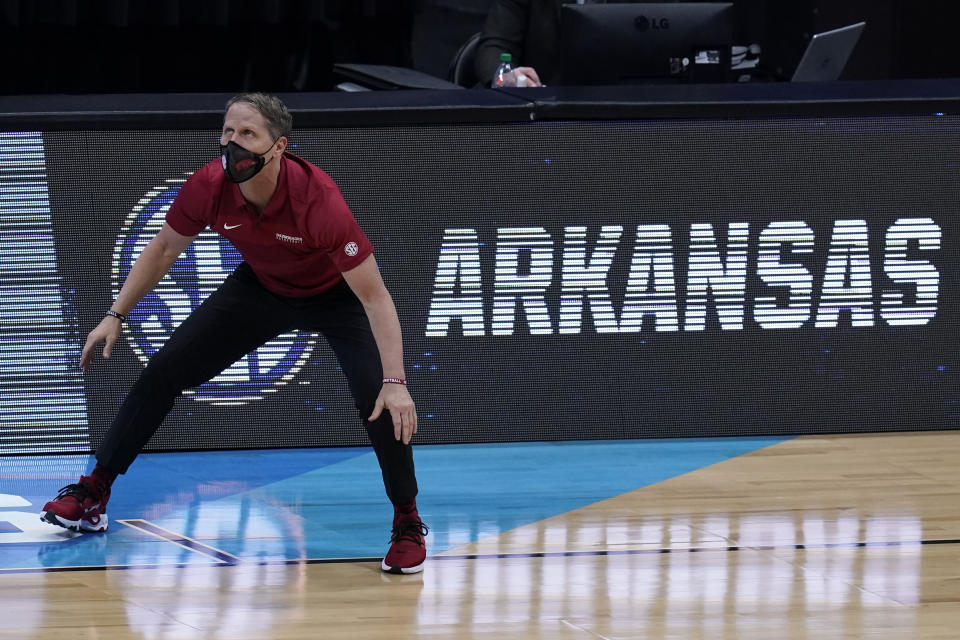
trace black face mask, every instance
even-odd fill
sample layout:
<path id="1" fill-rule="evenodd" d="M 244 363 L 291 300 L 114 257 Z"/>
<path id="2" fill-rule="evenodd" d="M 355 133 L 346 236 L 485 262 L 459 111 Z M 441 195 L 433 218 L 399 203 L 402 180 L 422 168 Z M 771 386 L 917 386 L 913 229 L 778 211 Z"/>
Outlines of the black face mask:
<path id="1" fill-rule="evenodd" d="M 254 177 L 268 163 L 265 159 L 266 151 L 263 155 L 257 154 L 242 147 L 231 140 L 227 145 L 220 145 L 222 165 L 227 177 L 231 182 L 242 183 Z"/>

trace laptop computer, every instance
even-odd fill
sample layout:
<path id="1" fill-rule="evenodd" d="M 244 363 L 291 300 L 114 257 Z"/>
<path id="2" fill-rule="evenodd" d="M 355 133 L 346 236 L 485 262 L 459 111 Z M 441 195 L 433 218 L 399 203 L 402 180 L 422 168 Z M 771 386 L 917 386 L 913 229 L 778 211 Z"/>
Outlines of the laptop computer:
<path id="1" fill-rule="evenodd" d="M 817 34 L 812 37 L 792 77 L 790 82 L 821 82 L 836 81 L 841 75 L 866 23 L 860 22 L 851 25 Z"/>

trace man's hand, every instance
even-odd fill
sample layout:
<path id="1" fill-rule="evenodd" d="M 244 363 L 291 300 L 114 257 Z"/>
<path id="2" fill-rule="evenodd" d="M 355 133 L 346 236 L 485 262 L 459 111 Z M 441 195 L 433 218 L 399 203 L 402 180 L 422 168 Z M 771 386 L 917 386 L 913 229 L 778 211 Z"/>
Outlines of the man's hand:
<path id="1" fill-rule="evenodd" d="M 89 333 L 81 355 L 80 366 L 85 371 L 89 369 L 93 359 L 95 346 L 104 343 L 102 354 L 104 358 L 109 358 L 111 354 L 113 346 L 120 334 L 122 325 L 121 321 L 117 318 L 111 316 L 107 316 Z"/>
<path id="2" fill-rule="evenodd" d="M 405 385 L 393 383 L 384 383 L 378 396 L 373 412 L 367 420 L 374 421 L 379 417 L 384 409 L 390 412 L 394 427 L 394 435 L 396 440 L 400 440 L 405 444 L 409 444 L 412 437 L 417 431 L 417 415 L 415 405 Z"/>
<path id="3" fill-rule="evenodd" d="M 133 265 L 113 305 L 118 309 L 124 309 L 129 312 L 148 292 L 154 288 L 196 236 L 184 236 L 176 232 L 168 223 L 164 223 L 163 227 L 144 249 Z M 81 354 L 80 367 L 84 370 L 88 370 L 93 360 L 95 348 L 103 342 L 103 358 L 109 358 L 114 344 L 121 333 L 122 323 L 120 319 L 108 315 L 89 334 Z"/>
<path id="4" fill-rule="evenodd" d="M 510 73 L 510 77 L 507 83 L 508 86 L 527 87 L 538 87 L 543 86 L 535 69 L 531 67 L 522 66 L 516 68 Z"/>

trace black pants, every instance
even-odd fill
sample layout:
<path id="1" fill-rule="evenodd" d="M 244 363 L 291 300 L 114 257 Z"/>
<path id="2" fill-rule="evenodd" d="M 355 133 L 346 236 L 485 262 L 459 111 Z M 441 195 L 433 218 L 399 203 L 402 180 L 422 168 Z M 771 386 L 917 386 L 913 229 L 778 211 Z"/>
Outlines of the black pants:
<path id="1" fill-rule="evenodd" d="M 353 396 L 380 465 L 387 494 L 393 504 L 405 504 L 416 496 L 417 488 L 411 447 L 395 440 L 391 415 L 385 410 L 375 422 L 365 420 L 372 412 L 382 384 L 382 368 L 379 352 L 362 305 L 345 282 L 322 294 L 305 298 L 282 297 L 269 292 L 260 284 L 249 265 L 242 263 L 178 328 L 162 348 L 153 356 L 127 396 L 96 453 L 98 462 L 116 473 L 124 473 L 157 429 L 183 390 L 207 382 L 242 357 L 278 335 L 296 329 L 321 332 L 332 348 L 347 379 Z"/>

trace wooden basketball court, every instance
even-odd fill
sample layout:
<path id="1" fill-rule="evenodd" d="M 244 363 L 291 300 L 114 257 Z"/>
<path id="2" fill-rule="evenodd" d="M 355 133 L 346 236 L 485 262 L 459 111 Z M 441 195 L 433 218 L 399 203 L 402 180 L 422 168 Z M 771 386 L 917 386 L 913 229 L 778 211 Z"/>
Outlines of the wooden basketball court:
<path id="1" fill-rule="evenodd" d="M 133 555 L 126 566 L 17 568 L 8 562 L 0 573 L 0 638 L 142 639 L 205 638 L 305 639 L 310 638 L 558 638 L 581 639 L 687 638 L 736 639 L 829 638 L 956 639 L 960 600 L 960 432 L 911 433 L 800 437 L 783 441 L 513 529 L 501 530 L 481 519 L 465 524 L 477 533 L 473 542 L 449 547 L 432 556 L 423 574 L 408 576 L 383 575 L 374 559 L 236 557 L 236 562 L 138 564 Z M 497 500 L 482 486 L 473 494 L 463 490 L 461 500 Z M 441 511 L 455 506 L 431 505 L 436 521 Z M 122 536 L 100 537 L 107 548 Z M 542 501 L 556 500 L 554 492 L 544 491 Z M 201 532 L 195 539 L 214 546 Z"/>

